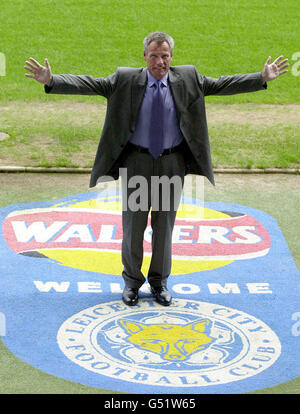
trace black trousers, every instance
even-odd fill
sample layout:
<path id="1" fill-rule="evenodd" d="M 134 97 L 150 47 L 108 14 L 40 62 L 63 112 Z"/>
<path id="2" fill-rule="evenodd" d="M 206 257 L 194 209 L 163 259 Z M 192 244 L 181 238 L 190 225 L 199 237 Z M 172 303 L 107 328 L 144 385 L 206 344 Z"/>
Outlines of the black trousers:
<path id="1" fill-rule="evenodd" d="M 151 216 L 152 240 L 152 255 L 147 277 L 150 286 L 166 286 L 167 279 L 171 271 L 172 241 L 172 233 L 175 221 L 177 209 L 180 201 L 185 173 L 185 165 L 183 153 L 179 151 L 164 155 L 155 160 L 149 153 L 140 152 L 132 148 L 125 152 L 122 161 L 122 218 L 123 234 L 122 249 L 123 277 L 126 285 L 133 288 L 140 288 L 146 280 L 141 271 L 143 259 L 143 246 L 144 234 L 150 212 Z"/>

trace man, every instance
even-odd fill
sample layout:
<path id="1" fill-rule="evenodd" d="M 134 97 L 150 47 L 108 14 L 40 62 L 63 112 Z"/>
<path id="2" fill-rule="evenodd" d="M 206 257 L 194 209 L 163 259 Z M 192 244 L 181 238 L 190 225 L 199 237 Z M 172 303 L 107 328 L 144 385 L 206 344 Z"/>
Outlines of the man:
<path id="1" fill-rule="evenodd" d="M 153 209 L 153 201 L 157 195 L 151 187 L 151 178 L 156 177 L 179 177 L 182 183 L 185 175 L 190 173 L 204 175 L 214 184 L 206 121 L 204 97 L 211 94 L 224 95 L 250 92 L 267 89 L 266 82 L 271 81 L 287 71 L 287 60 L 280 56 L 272 63 L 269 56 L 262 72 L 244 75 L 224 76 L 214 79 L 200 75 L 194 66 L 170 66 L 173 54 L 174 41 L 168 34 L 155 32 L 148 35 L 144 40 L 144 58 L 148 68 L 118 68 L 115 73 L 105 78 L 94 78 L 90 76 L 60 75 L 52 75 L 49 63 L 46 58 L 44 67 L 31 57 L 24 67 L 31 73 L 25 75 L 45 85 L 46 93 L 93 95 L 98 94 L 107 97 L 107 113 L 89 184 L 92 188 L 102 176 L 111 176 L 116 180 L 119 176 L 120 168 L 125 171 L 127 181 L 136 176 L 143 177 L 148 184 L 146 209 L 129 208 L 127 202 L 133 190 L 125 185 L 123 189 L 123 204 L 122 221 L 123 227 L 122 260 L 124 267 L 122 275 L 125 282 L 122 298 L 125 304 L 132 306 L 138 302 L 138 290 L 145 281 L 141 268 L 143 257 L 143 239 L 150 209 L 151 211 L 152 243 L 152 255 L 148 275 L 148 281 L 158 303 L 166 306 L 170 305 L 172 297 L 167 288 L 167 280 L 171 270 L 171 256 L 172 234 L 176 215 L 178 195 L 173 187 L 168 196 L 173 203 L 168 210 L 162 208 L 161 201 L 157 209 Z"/>

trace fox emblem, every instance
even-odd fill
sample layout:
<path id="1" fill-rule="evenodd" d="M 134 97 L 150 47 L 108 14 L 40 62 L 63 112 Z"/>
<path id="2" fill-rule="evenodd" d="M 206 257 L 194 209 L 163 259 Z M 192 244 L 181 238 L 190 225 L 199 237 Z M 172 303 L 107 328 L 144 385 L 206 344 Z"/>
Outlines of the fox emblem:
<path id="1" fill-rule="evenodd" d="M 126 320 L 120 320 L 119 324 L 129 336 L 126 338 L 129 342 L 142 349 L 153 352 L 160 355 L 163 359 L 174 362 L 186 360 L 190 355 L 198 351 L 206 348 L 215 340 L 207 334 L 210 332 L 211 321 L 207 319 L 192 322 L 184 325 L 176 324 L 147 324 Z"/>

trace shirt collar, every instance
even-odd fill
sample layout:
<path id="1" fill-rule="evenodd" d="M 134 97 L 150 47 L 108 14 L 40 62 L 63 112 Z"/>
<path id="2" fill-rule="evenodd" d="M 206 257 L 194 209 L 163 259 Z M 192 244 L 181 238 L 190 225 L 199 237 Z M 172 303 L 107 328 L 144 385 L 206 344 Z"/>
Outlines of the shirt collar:
<path id="1" fill-rule="evenodd" d="M 157 78 L 156 80 L 151 74 L 147 68 L 148 85 L 148 87 L 152 87 L 153 84 L 157 82 Z M 160 80 L 163 85 L 167 87 L 168 85 L 168 73 Z"/>

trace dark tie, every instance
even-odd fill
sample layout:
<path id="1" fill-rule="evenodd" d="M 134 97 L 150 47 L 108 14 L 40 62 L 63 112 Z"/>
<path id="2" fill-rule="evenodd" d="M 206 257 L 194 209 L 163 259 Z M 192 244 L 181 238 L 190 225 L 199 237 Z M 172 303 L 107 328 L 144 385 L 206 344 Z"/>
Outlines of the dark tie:
<path id="1" fill-rule="evenodd" d="M 152 155 L 155 159 L 163 152 L 163 142 L 164 114 L 164 110 L 163 97 L 161 87 L 161 81 L 157 81 L 153 86 L 155 89 L 153 93 L 153 97 L 151 113 L 151 120 L 149 136 L 149 146 L 150 144 L 149 150 Z"/>

